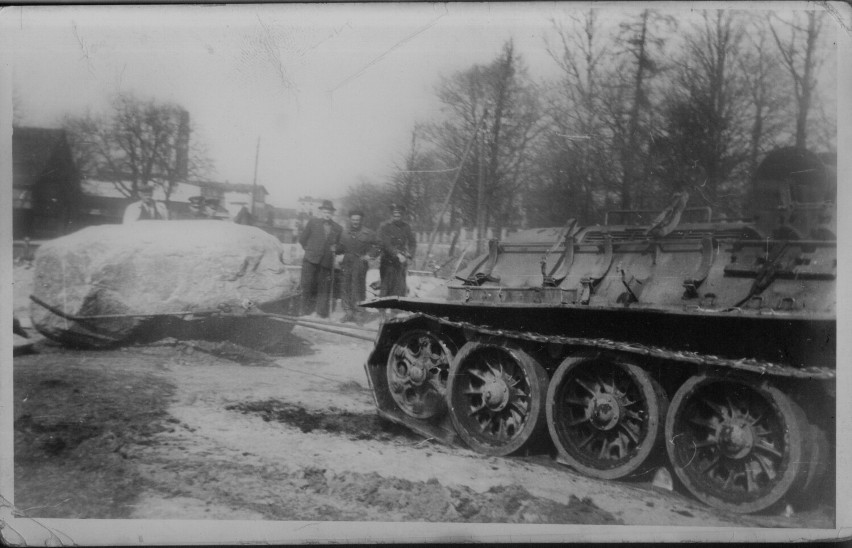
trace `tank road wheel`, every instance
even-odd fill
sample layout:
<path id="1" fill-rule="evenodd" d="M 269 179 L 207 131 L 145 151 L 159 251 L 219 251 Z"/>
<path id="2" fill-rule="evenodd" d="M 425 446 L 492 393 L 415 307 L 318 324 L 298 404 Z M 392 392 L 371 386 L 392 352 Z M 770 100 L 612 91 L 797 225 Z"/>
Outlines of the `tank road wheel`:
<path id="1" fill-rule="evenodd" d="M 563 361 L 553 376 L 548 390 L 546 407 L 548 428 L 562 461 L 586 475 L 604 479 L 615 479 L 626 476 L 640 468 L 661 440 L 667 405 L 665 394 L 659 386 L 645 371 L 630 363 L 580 357 L 569 357 Z"/>
<path id="2" fill-rule="evenodd" d="M 803 412 L 789 397 L 772 385 L 701 375 L 690 378 L 675 394 L 666 421 L 667 450 L 676 474 L 690 492 L 700 500 L 714 507 L 740 513 L 758 512 L 777 503 L 807 474 L 807 459 L 810 452 L 805 445 L 810 438 Z"/>
<path id="3" fill-rule="evenodd" d="M 445 398 L 448 373 L 454 352 L 454 347 L 451 342 L 425 330 L 413 330 L 402 335 L 391 349 L 387 364 L 387 377 L 390 394 L 401 410 L 410 416 L 421 419 L 429 419 L 445 412 Z"/>
<path id="4" fill-rule="evenodd" d="M 545 370 L 537 361 L 521 349 L 499 345 L 468 342 L 460 350 L 451 368 L 448 386 L 448 401 L 451 418 L 456 430 L 464 441 L 473 449 L 481 453 L 494 456 L 508 455 L 519 450 L 527 443 L 545 432 L 545 416 L 543 403 L 546 392 L 548 378 Z"/>

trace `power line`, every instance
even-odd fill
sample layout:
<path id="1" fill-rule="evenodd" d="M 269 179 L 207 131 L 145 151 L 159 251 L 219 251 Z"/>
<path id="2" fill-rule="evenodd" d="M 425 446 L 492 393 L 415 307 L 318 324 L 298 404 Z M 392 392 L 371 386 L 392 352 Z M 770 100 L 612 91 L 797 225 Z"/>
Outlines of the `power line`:
<path id="1" fill-rule="evenodd" d="M 445 169 L 433 170 L 400 170 L 396 173 L 441 173 L 452 172 L 458 170 L 462 166 L 457 166 L 457 167 Z"/>
<path id="2" fill-rule="evenodd" d="M 446 15 L 446 11 L 434 19 L 423 27 L 419 29 L 395 44 L 383 53 L 372 60 L 356 72 L 345 79 L 334 87 L 327 91 L 332 93 L 352 80 L 358 77 L 369 68 L 381 60 L 391 52 L 433 26 L 443 17 Z"/>

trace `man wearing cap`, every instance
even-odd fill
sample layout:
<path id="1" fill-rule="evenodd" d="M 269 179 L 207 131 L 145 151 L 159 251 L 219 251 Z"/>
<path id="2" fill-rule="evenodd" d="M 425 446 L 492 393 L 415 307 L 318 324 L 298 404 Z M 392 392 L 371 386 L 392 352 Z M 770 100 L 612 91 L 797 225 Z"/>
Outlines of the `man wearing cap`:
<path id="1" fill-rule="evenodd" d="M 124 224 L 142 220 L 168 220 L 168 211 L 160 204 L 153 199 L 153 186 L 145 184 L 138 187 L 136 192 L 139 200 L 128 205 L 124 212 L 123 221 Z"/>
<path id="2" fill-rule="evenodd" d="M 311 218 L 300 235 L 299 241 L 304 250 L 304 255 L 301 273 L 301 315 L 311 314 L 315 311 L 322 318 L 328 317 L 334 255 L 342 232 L 342 227 L 331 219 L 335 209 L 331 201 L 324 200 L 319 210 L 320 216 Z"/>
<path id="3" fill-rule="evenodd" d="M 343 253 L 341 265 L 343 282 L 342 293 L 343 306 L 345 313 L 342 321 L 360 323 L 360 314 L 356 304 L 366 298 L 366 275 L 369 267 L 368 262 L 376 242 L 375 232 L 362 225 L 363 211 L 354 208 L 349 214 L 349 228 L 342 234 L 337 254 Z"/>
<path id="4" fill-rule="evenodd" d="M 203 196 L 199 195 L 200 196 L 193 196 L 189 198 L 189 207 L 192 218 L 199 219 L 208 219 L 213 217 L 213 210 L 208 206 L 208 201 Z"/>
<path id="5" fill-rule="evenodd" d="M 407 264 L 414 256 L 416 248 L 416 242 L 414 234 L 409 224 L 402 220 L 402 215 L 406 208 L 400 204 L 391 204 L 392 217 L 379 227 L 378 236 L 382 251 L 382 255 L 380 263 L 380 275 L 381 281 L 380 296 L 405 296 L 407 291 L 406 278 Z"/>

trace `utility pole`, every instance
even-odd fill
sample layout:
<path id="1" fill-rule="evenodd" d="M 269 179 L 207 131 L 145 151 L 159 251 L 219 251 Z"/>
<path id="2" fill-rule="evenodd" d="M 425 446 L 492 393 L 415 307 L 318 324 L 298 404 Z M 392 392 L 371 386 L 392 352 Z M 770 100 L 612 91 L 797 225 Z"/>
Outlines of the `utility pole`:
<path id="1" fill-rule="evenodd" d="M 257 141 L 253 183 L 252 186 L 251 201 L 251 205 L 250 212 L 253 219 L 255 216 L 255 205 L 256 199 L 257 181 L 258 163 L 259 157 L 260 139 L 260 135 Z"/>
<path id="2" fill-rule="evenodd" d="M 484 167 L 483 156 L 483 142 L 477 133 L 476 137 L 478 145 L 478 182 L 477 197 L 476 220 L 476 256 L 480 255 L 482 251 L 482 243 L 485 230 L 485 218 L 484 211 L 485 189 L 483 167 Z"/>
<path id="3" fill-rule="evenodd" d="M 485 120 L 484 114 L 482 118 L 478 123 L 473 135 L 468 142 L 465 149 L 460 163 L 456 170 L 456 174 L 438 216 L 438 220 L 430 236 L 426 254 L 423 265 L 424 268 L 426 263 L 431 252 L 441 219 L 443 219 L 452 197 L 458 181 L 462 173 L 462 169 L 466 161 L 479 132 Z"/>

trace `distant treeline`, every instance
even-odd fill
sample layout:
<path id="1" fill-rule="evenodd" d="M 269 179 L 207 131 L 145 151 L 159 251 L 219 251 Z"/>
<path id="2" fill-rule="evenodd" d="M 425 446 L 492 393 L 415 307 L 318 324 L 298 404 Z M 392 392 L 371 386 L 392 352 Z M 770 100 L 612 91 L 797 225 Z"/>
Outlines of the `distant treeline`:
<path id="1" fill-rule="evenodd" d="M 386 218 L 390 201 L 406 203 L 415 230 L 450 229 L 458 226 L 504 228 L 562 225 L 571 216 L 583 224 L 601 222 L 608 209 L 661 209 L 678 189 L 691 188 L 691 206 L 708 206 L 730 218 L 741 215 L 750 176 L 766 152 L 777 147 L 794 145 L 822 152 L 836 151 L 836 100 L 833 82 L 836 57 L 832 27 L 823 11 L 773 13 L 726 10 L 697 12 L 690 21 L 678 20 L 663 12 L 647 9 L 622 18 L 618 24 L 602 20 L 601 11 L 593 9 L 561 21 L 552 21 L 552 40 L 541 43 L 558 69 L 558 78 L 537 83 L 529 75 L 523 56 L 510 39 L 491 63 L 475 66 L 441 79 L 435 89 L 443 108 L 440 118 L 415 124 L 407 152 L 402 155 L 389 182 L 362 180 L 350 188 L 343 207 L 364 209 L 370 226 Z"/>

